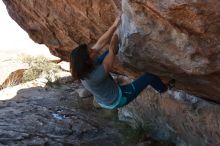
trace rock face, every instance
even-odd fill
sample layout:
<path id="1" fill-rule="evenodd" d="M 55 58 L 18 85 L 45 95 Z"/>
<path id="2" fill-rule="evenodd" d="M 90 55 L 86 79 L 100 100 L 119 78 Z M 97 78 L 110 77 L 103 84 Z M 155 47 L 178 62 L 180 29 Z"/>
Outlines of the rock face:
<path id="1" fill-rule="evenodd" d="M 121 60 L 125 63 L 136 69 L 153 72 L 153 73 L 168 76 L 177 79 L 179 88 L 189 91 L 194 94 L 200 96 L 214 100 L 220 101 L 220 78 L 219 74 L 220 70 L 219 63 L 220 65 L 220 3 L 218 0 L 204 1 L 185 1 L 187 0 L 169 1 L 165 0 L 159 1 L 153 1 L 123 0 L 122 3 L 123 14 L 122 19 L 122 24 L 120 28 L 122 41 L 120 55 L 122 59 Z"/>
<path id="2" fill-rule="evenodd" d="M 7 85 L 13 84 L 15 85 L 20 82 L 20 81 L 22 77 L 22 73 L 23 75 L 24 70 L 28 68 L 28 66 L 20 61 L 21 60 L 16 59 L 12 58 L 14 59 L 9 58 L 11 59 L 7 59 L 3 61 L 0 61 L 0 68 L 2 68 L 0 80 L 0 91 L 2 87 L 3 88 L 8 86 Z"/>
<path id="3" fill-rule="evenodd" d="M 22 83 L 22 78 L 24 73 L 26 69 L 19 69 L 11 73 L 10 74 L 7 78 L 0 86 L 0 90 L 5 88 L 5 87 L 18 85 L 18 84 Z"/>
<path id="4" fill-rule="evenodd" d="M 29 1 L 25 0 L 19 1 L 2 0 L 6 5 L 10 15 L 29 35 L 35 42 L 47 45 L 52 54 L 60 57 L 65 60 L 68 60 L 69 52 L 76 46 L 81 43 L 85 43 L 92 44 L 106 31 L 113 21 L 116 15 L 118 9 L 122 9 L 123 13 L 120 28 L 120 49 L 119 53 L 120 59 L 120 64 L 124 64 L 126 68 L 139 74 L 144 71 L 147 71 L 165 77 L 174 78 L 178 81 L 176 88 L 200 97 L 220 102 L 220 27 L 220 0 L 198 0 L 194 1 L 186 0 L 121 0 L 82 0 L 78 1 L 74 0 L 58 0 L 55 2 L 52 0 L 41 1 L 35 0 Z M 202 145 L 202 143 L 208 144 L 215 144 L 220 138 L 218 137 L 218 126 L 207 126 L 207 123 L 220 120 L 214 115 L 218 113 L 219 105 L 210 104 L 206 101 L 201 102 L 206 105 L 200 107 L 201 111 L 205 110 L 206 115 L 202 112 L 197 113 L 191 112 L 195 104 L 180 102 L 175 99 L 167 100 L 168 104 L 162 103 L 167 101 L 165 100 L 154 101 L 154 107 L 150 106 L 145 106 L 150 99 L 138 98 L 138 105 L 130 104 L 131 108 L 124 108 L 129 111 L 133 111 L 136 115 L 141 114 L 142 120 L 156 116 L 166 119 L 166 122 L 157 123 L 157 126 L 161 126 L 167 123 L 171 130 L 175 131 L 176 139 L 183 139 L 187 144 Z M 188 120 L 189 125 L 185 125 L 178 121 L 184 118 Z M 156 114 L 147 115 L 143 113 L 147 111 L 151 111 Z M 117 67 L 119 72 L 125 72 L 121 67 Z M 193 135 L 186 135 L 193 128 Z M 190 112 L 181 116 L 180 112 Z M 179 120 L 170 120 L 177 116 Z M 210 116 L 206 122 L 205 115 Z M 148 97 L 146 92 L 141 96 Z M 201 140 L 201 143 L 195 143 L 196 140 Z M 206 134 L 201 136 L 201 131 Z M 180 126 L 185 126 L 188 128 L 183 128 Z M 213 133 L 217 135 L 212 137 Z M 159 108 L 160 112 L 156 112 Z M 200 124 L 200 128 L 196 127 Z M 193 119 L 191 123 L 190 119 Z"/>
<path id="5" fill-rule="evenodd" d="M 151 88 L 144 91 L 135 101 L 131 103 L 126 107 L 121 109 L 119 113 L 120 119 L 129 122 L 133 126 L 140 126 L 148 129 L 152 129 L 150 133 L 154 138 L 166 140 L 174 142 L 178 146 L 215 146 L 219 145 L 219 136 L 220 132 L 219 127 L 219 118 L 220 106 L 214 103 L 211 103 L 194 96 L 188 95 L 182 92 L 172 91 L 161 95 L 157 93 Z"/>
<path id="6" fill-rule="evenodd" d="M 8 11 L 10 15 L 29 35 L 31 39 L 40 44 L 44 44 L 50 48 L 51 53 L 64 59 L 68 60 L 69 55 L 70 51 L 80 43 L 94 43 L 103 32 L 106 31 L 109 26 L 114 20 L 116 13 L 117 8 L 116 3 L 112 0 L 84 0 L 80 1 L 76 0 L 61 0 L 55 1 L 51 0 L 43 1 L 34 0 L 30 1 L 13 1 L 3 0 L 7 7 Z"/>

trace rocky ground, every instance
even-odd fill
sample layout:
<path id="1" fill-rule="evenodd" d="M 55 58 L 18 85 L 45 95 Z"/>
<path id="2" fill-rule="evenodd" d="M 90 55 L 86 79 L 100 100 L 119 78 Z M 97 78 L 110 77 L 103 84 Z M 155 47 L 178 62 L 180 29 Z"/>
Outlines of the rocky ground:
<path id="1" fill-rule="evenodd" d="M 55 146 L 66 146 L 70 145 L 79 146 L 108 146 L 139 145 L 139 146 L 164 145 L 163 143 L 150 140 L 148 134 L 138 131 L 133 130 L 129 127 L 117 120 L 117 111 L 110 111 L 97 108 L 94 107 L 92 97 L 80 98 L 76 90 L 82 87 L 78 82 L 72 82 L 70 77 L 65 77 L 53 83 L 40 79 L 23 84 L 18 85 L 14 87 L 9 87 L 0 91 L 0 96 L 3 97 L 9 95 L 15 96 L 8 100 L 0 100 L 0 145 L 17 145 L 22 146 L 27 145 L 42 146 L 46 145 Z M 13 91 L 16 95 L 11 94 Z M 130 133 L 137 133 L 137 135 L 133 134 Z"/>
<path id="2" fill-rule="evenodd" d="M 35 87 L 19 90 L 13 99 L 6 101 L 1 101 L 0 106 L 0 113 L 1 117 L 0 124 L 0 143 L 3 145 L 74 145 L 98 145 L 102 144 L 109 145 L 121 145 L 120 136 L 116 128 L 113 128 L 112 120 L 106 120 L 100 116 L 92 106 L 91 98 L 82 99 L 80 100 L 77 94 L 74 90 L 79 87 L 76 83 L 65 85 L 58 85 L 51 87 L 44 88 L 42 87 Z"/>

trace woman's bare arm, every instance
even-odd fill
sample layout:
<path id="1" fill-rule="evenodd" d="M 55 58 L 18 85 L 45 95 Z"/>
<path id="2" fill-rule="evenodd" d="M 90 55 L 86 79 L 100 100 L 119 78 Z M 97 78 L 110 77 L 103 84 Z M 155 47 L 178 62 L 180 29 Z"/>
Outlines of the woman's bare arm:
<path id="1" fill-rule="evenodd" d="M 97 42 L 92 48 L 93 49 L 95 49 L 99 52 L 105 45 L 109 43 L 110 39 L 111 39 L 113 34 L 117 28 L 120 22 L 120 17 L 116 18 L 114 22 L 110 28 L 99 38 Z"/>
<path id="2" fill-rule="evenodd" d="M 116 54 L 117 54 L 118 50 L 118 36 L 115 32 L 114 35 L 112 37 L 111 42 L 109 48 L 109 53 L 106 57 L 103 62 L 104 70 L 105 68 L 106 73 L 109 73 L 112 69 Z"/>

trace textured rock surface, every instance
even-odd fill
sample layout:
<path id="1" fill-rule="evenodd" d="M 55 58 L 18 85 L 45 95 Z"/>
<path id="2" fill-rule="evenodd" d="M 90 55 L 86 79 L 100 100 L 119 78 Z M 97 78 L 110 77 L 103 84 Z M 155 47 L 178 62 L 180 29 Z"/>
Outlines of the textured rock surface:
<path id="1" fill-rule="evenodd" d="M 190 91 L 194 94 L 200 96 L 215 100 L 220 101 L 220 65 L 220 9 L 219 11 L 220 3 L 218 0 L 204 1 L 190 1 L 186 0 L 170 1 L 165 0 L 157 1 L 123 0 L 122 3 L 123 14 L 122 19 L 122 24 L 120 28 L 122 41 L 120 55 L 122 59 L 121 60 L 132 67 L 144 71 L 149 71 L 158 74 L 172 77 L 177 79 L 179 88 Z"/>
<path id="2" fill-rule="evenodd" d="M 126 107 L 121 109 L 119 114 L 120 119 L 127 121 L 131 123 L 131 125 L 141 126 L 152 130 L 150 134 L 155 138 L 160 139 L 172 141 L 178 145 L 176 146 L 215 146 L 219 145 L 220 136 L 219 123 L 220 118 L 219 114 L 220 110 L 220 106 L 214 103 L 211 103 L 193 96 L 188 95 L 182 92 L 172 92 L 168 94 L 166 93 L 161 95 L 157 93 L 151 88 L 147 89 L 137 99 Z"/>
<path id="3" fill-rule="evenodd" d="M 0 90 L 5 88 L 9 86 L 14 86 L 19 84 L 23 82 L 22 81 L 23 75 L 26 69 L 19 69 L 15 71 L 10 73 L 10 74 L 6 79 L 0 86 Z"/>
<path id="4" fill-rule="evenodd" d="M 80 43 L 94 43 L 103 32 L 107 30 L 107 29 L 114 20 L 116 14 L 117 6 L 113 0 L 80 0 L 82 1 L 74 0 L 58 0 L 55 2 L 52 0 L 41 1 L 37 0 L 25 1 L 27 0 L 18 1 L 14 1 L 2 0 L 6 5 L 10 15 L 29 35 L 36 43 L 44 44 L 50 48 L 51 53 L 64 59 L 68 61 L 69 53 L 73 47 Z"/>
<path id="5" fill-rule="evenodd" d="M 117 119 L 117 111 L 112 111 L 94 108 L 92 98 L 80 98 L 75 90 L 82 86 L 77 82 L 72 82 L 70 75 L 68 80 L 65 78 L 60 79 L 59 84 L 56 82 L 52 84 L 47 84 L 44 79 L 39 79 L 16 86 L 4 89 L 0 91 L 0 145 L 10 145 L 27 146 L 32 145 L 45 146 L 43 145 L 52 146 L 140 146 L 137 142 L 141 141 L 131 142 L 126 142 L 122 132 L 124 129 L 120 128 L 118 124 L 120 124 Z M 152 140 L 148 137 L 141 142 L 149 146 L 161 145 L 166 146 L 172 146 L 169 144 Z M 9 100 L 1 98 L 9 95 L 13 97 L 13 98 Z M 64 80 L 67 84 L 61 84 Z M 16 95 L 12 95 L 13 92 Z M 129 130 L 129 128 L 125 129 Z"/>
<path id="6" fill-rule="evenodd" d="M 48 145 L 54 146 L 58 145 L 62 146 L 67 145 L 77 146 L 82 145 L 100 145 L 119 146 L 121 145 L 120 134 L 118 130 L 114 126 L 113 122 L 102 117 L 101 116 L 103 113 L 94 109 L 92 105 L 92 99 L 88 98 L 84 100 L 79 99 L 75 90 L 79 86 L 76 82 L 72 84 L 67 84 L 59 87 L 55 85 L 53 89 L 49 87 L 45 88 L 41 86 L 23 89 L 19 90 L 14 98 L 10 100 L 0 101 L 0 113 L 1 117 L 0 124 L 0 145 L 41 145 L 39 146 Z M 1 96 L 7 93 L 0 91 Z M 13 92 L 12 88 L 8 92 Z"/>
<path id="7" fill-rule="evenodd" d="M 0 61 L 0 68 L 2 68 L 1 72 L 0 83 L 0 90 L 1 90 L 9 86 L 14 86 L 20 84 L 22 81 L 23 73 L 24 73 L 27 68 L 28 70 L 28 65 L 16 59 L 8 59 L 10 60 Z"/>
<path id="8" fill-rule="evenodd" d="M 20 78 L 19 77 L 19 76 L 22 77 L 22 74 L 23 70 L 27 69 L 28 68 L 27 64 L 22 63 L 22 62 L 17 59 L 13 59 L 15 58 L 11 59 L 7 59 L 3 61 L 0 61 L 0 68 L 2 68 L 1 73 L 0 82 L 0 86 L 6 86 L 14 83 L 13 82 L 14 80 L 16 85 L 16 77 Z M 18 79 L 18 83 L 19 81 L 21 79 Z"/>

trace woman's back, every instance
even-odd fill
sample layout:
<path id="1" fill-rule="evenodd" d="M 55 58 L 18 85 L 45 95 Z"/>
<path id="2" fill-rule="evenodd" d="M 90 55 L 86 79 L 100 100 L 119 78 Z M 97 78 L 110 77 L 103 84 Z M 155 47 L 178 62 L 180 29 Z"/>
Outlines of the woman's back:
<path id="1" fill-rule="evenodd" d="M 101 63 L 100 65 L 96 66 L 94 70 L 90 73 L 86 79 L 82 80 L 81 80 L 83 85 L 95 96 L 97 102 L 106 105 L 110 105 L 116 101 L 119 93 L 119 88 L 118 86 L 112 78 L 111 75 L 107 74 L 104 69 L 104 67 Z"/>

